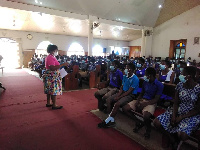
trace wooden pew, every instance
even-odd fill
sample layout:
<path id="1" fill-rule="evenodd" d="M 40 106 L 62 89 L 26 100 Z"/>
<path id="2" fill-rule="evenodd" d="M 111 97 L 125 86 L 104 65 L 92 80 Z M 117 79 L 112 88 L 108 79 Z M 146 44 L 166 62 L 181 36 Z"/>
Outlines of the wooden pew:
<path id="1" fill-rule="evenodd" d="M 65 89 L 66 91 L 73 90 L 77 90 L 78 88 L 78 78 L 79 66 L 78 65 L 74 65 L 73 68 L 73 72 L 66 75 L 65 78 Z"/>
<path id="2" fill-rule="evenodd" d="M 94 88 L 97 87 L 97 84 L 100 83 L 100 79 L 101 67 L 102 66 L 98 65 L 97 64 L 96 69 L 97 70 L 90 72 L 89 79 L 89 86 L 90 88 Z"/>

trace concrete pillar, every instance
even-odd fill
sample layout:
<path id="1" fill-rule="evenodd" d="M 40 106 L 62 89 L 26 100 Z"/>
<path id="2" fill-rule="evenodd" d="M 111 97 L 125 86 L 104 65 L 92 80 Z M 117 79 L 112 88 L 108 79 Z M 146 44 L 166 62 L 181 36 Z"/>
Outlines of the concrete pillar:
<path id="1" fill-rule="evenodd" d="M 145 31 L 143 28 L 142 31 L 142 39 L 141 52 L 140 56 L 142 57 L 146 55 L 145 54 L 146 45 L 145 42 L 146 44 L 145 39 L 144 33 Z"/>
<path id="2" fill-rule="evenodd" d="M 93 21 L 89 19 L 88 24 L 89 24 L 88 27 L 88 56 L 92 56 L 92 52 L 93 40 L 93 28 L 92 30 L 93 25 Z"/>
<path id="3" fill-rule="evenodd" d="M 24 58 L 22 44 L 22 39 L 20 38 L 16 38 L 16 43 L 17 41 L 19 48 L 19 52 L 18 50 L 19 54 L 20 61 L 19 64 L 20 66 L 18 67 L 22 68 L 23 66 L 23 62 Z"/>

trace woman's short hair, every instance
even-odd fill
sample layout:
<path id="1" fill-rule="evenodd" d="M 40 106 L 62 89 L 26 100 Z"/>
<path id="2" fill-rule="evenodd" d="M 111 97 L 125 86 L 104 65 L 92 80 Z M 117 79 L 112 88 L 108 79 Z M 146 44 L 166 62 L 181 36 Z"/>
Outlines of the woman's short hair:
<path id="1" fill-rule="evenodd" d="M 128 67 L 134 71 L 136 69 L 134 64 L 133 63 L 128 63 L 127 66 L 130 66 Z"/>
<path id="2" fill-rule="evenodd" d="M 154 68 L 150 67 L 146 69 L 146 74 L 149 75 L 153 75 L 155 78 L 156 74 L 156 70 Z"/>
<path id="3" fill-rule="evenodd" d="M 55 45 L 48 45 L 47 49 L 47 53 L 49 53 L 53 51 L 58 50 L 58 47 Z"/>
<path id="4" fill-rule="evenodd" d="M 196 68 L 192 66 L 188 66 L 184 68 L 184 72 L 188 75 L 190 75 L 195 81 L 196 72 Z"/>

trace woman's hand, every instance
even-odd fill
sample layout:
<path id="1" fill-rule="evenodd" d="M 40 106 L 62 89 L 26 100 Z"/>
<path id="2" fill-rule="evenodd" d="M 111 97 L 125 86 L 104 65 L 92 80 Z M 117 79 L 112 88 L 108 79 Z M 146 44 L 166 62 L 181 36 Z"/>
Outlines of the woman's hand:
<path id="1" fill-rule="evenodd" d="M 176 124 L 180 123 L 183 118 L 181 117 L 183 116 L 176 117 L 176 118 L 175 122 L 176 120 L 175 124 Z"/>
<path id="2" fill-rule="evenodd" d="M 173 115 L 171 119 L 171 122 L 170 122 L 172 126 L 175 126 L 176 121 L 176 117 Z"/>
<path id="3" fill-rule="evenodd" d="M 117 97 L 114 98 L 114 101 L 117 101 L 121 98 L 117 96 Z"/>
<path id="4" fill-rule="evenodd" d="M 65 66 L 68 66 L 69 64 L 70 63 L 66 62 L 61 65 Z"/>

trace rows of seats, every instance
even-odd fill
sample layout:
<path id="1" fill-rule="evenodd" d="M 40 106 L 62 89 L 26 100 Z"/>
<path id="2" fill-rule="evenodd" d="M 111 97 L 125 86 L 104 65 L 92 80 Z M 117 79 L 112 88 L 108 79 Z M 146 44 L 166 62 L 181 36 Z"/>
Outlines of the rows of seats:
<path id="1" fill-rule="evenodd" d="M 171 97 L 171 100 L 167 99 L 167 102 L 164 98 L 160 98 L 160 100 L 158 101 L 156 109 L 153 116 L 152 115 L 151 121 L 152 121 L 157 117 L 166 111 L 166 108 L 171 105 L 171 106 L 173 105 L 173 101 L 175 97 L 175 91 L 176 85 L 174 84 L 164 83 L 164 85 L 163 94 L 169 97 Z M 190 140 L 197 143 L 198 145 L 198 150 L 200 150 L 200 128 L 199 126 L 199 130 L 194 131 L 191 135 L 190 137 L 189 135 L 189 140 Z M 139 118 L 137 119 L 143 120 L 143 115 L 140 113 L 135 111 L 131 111 Z M 140 88 L 142 88 L 142 85 L 144 81 L 142 78 L 140 78 L 138 94 L 138 96 L 141 91 Z M 103 84 L 105 83 L 103 82 L 98 84 L 100 85 L 99 87 L 104 88 L 108 85 Z M 123 110 L 121 109 L 119 110 L 123 112 Z M 106 108 L 106 103 L 105 106 Z M 152 125 L 153 127 L 153 122 Z M 99 89 L 101 88 L 97 88 Z"/>

